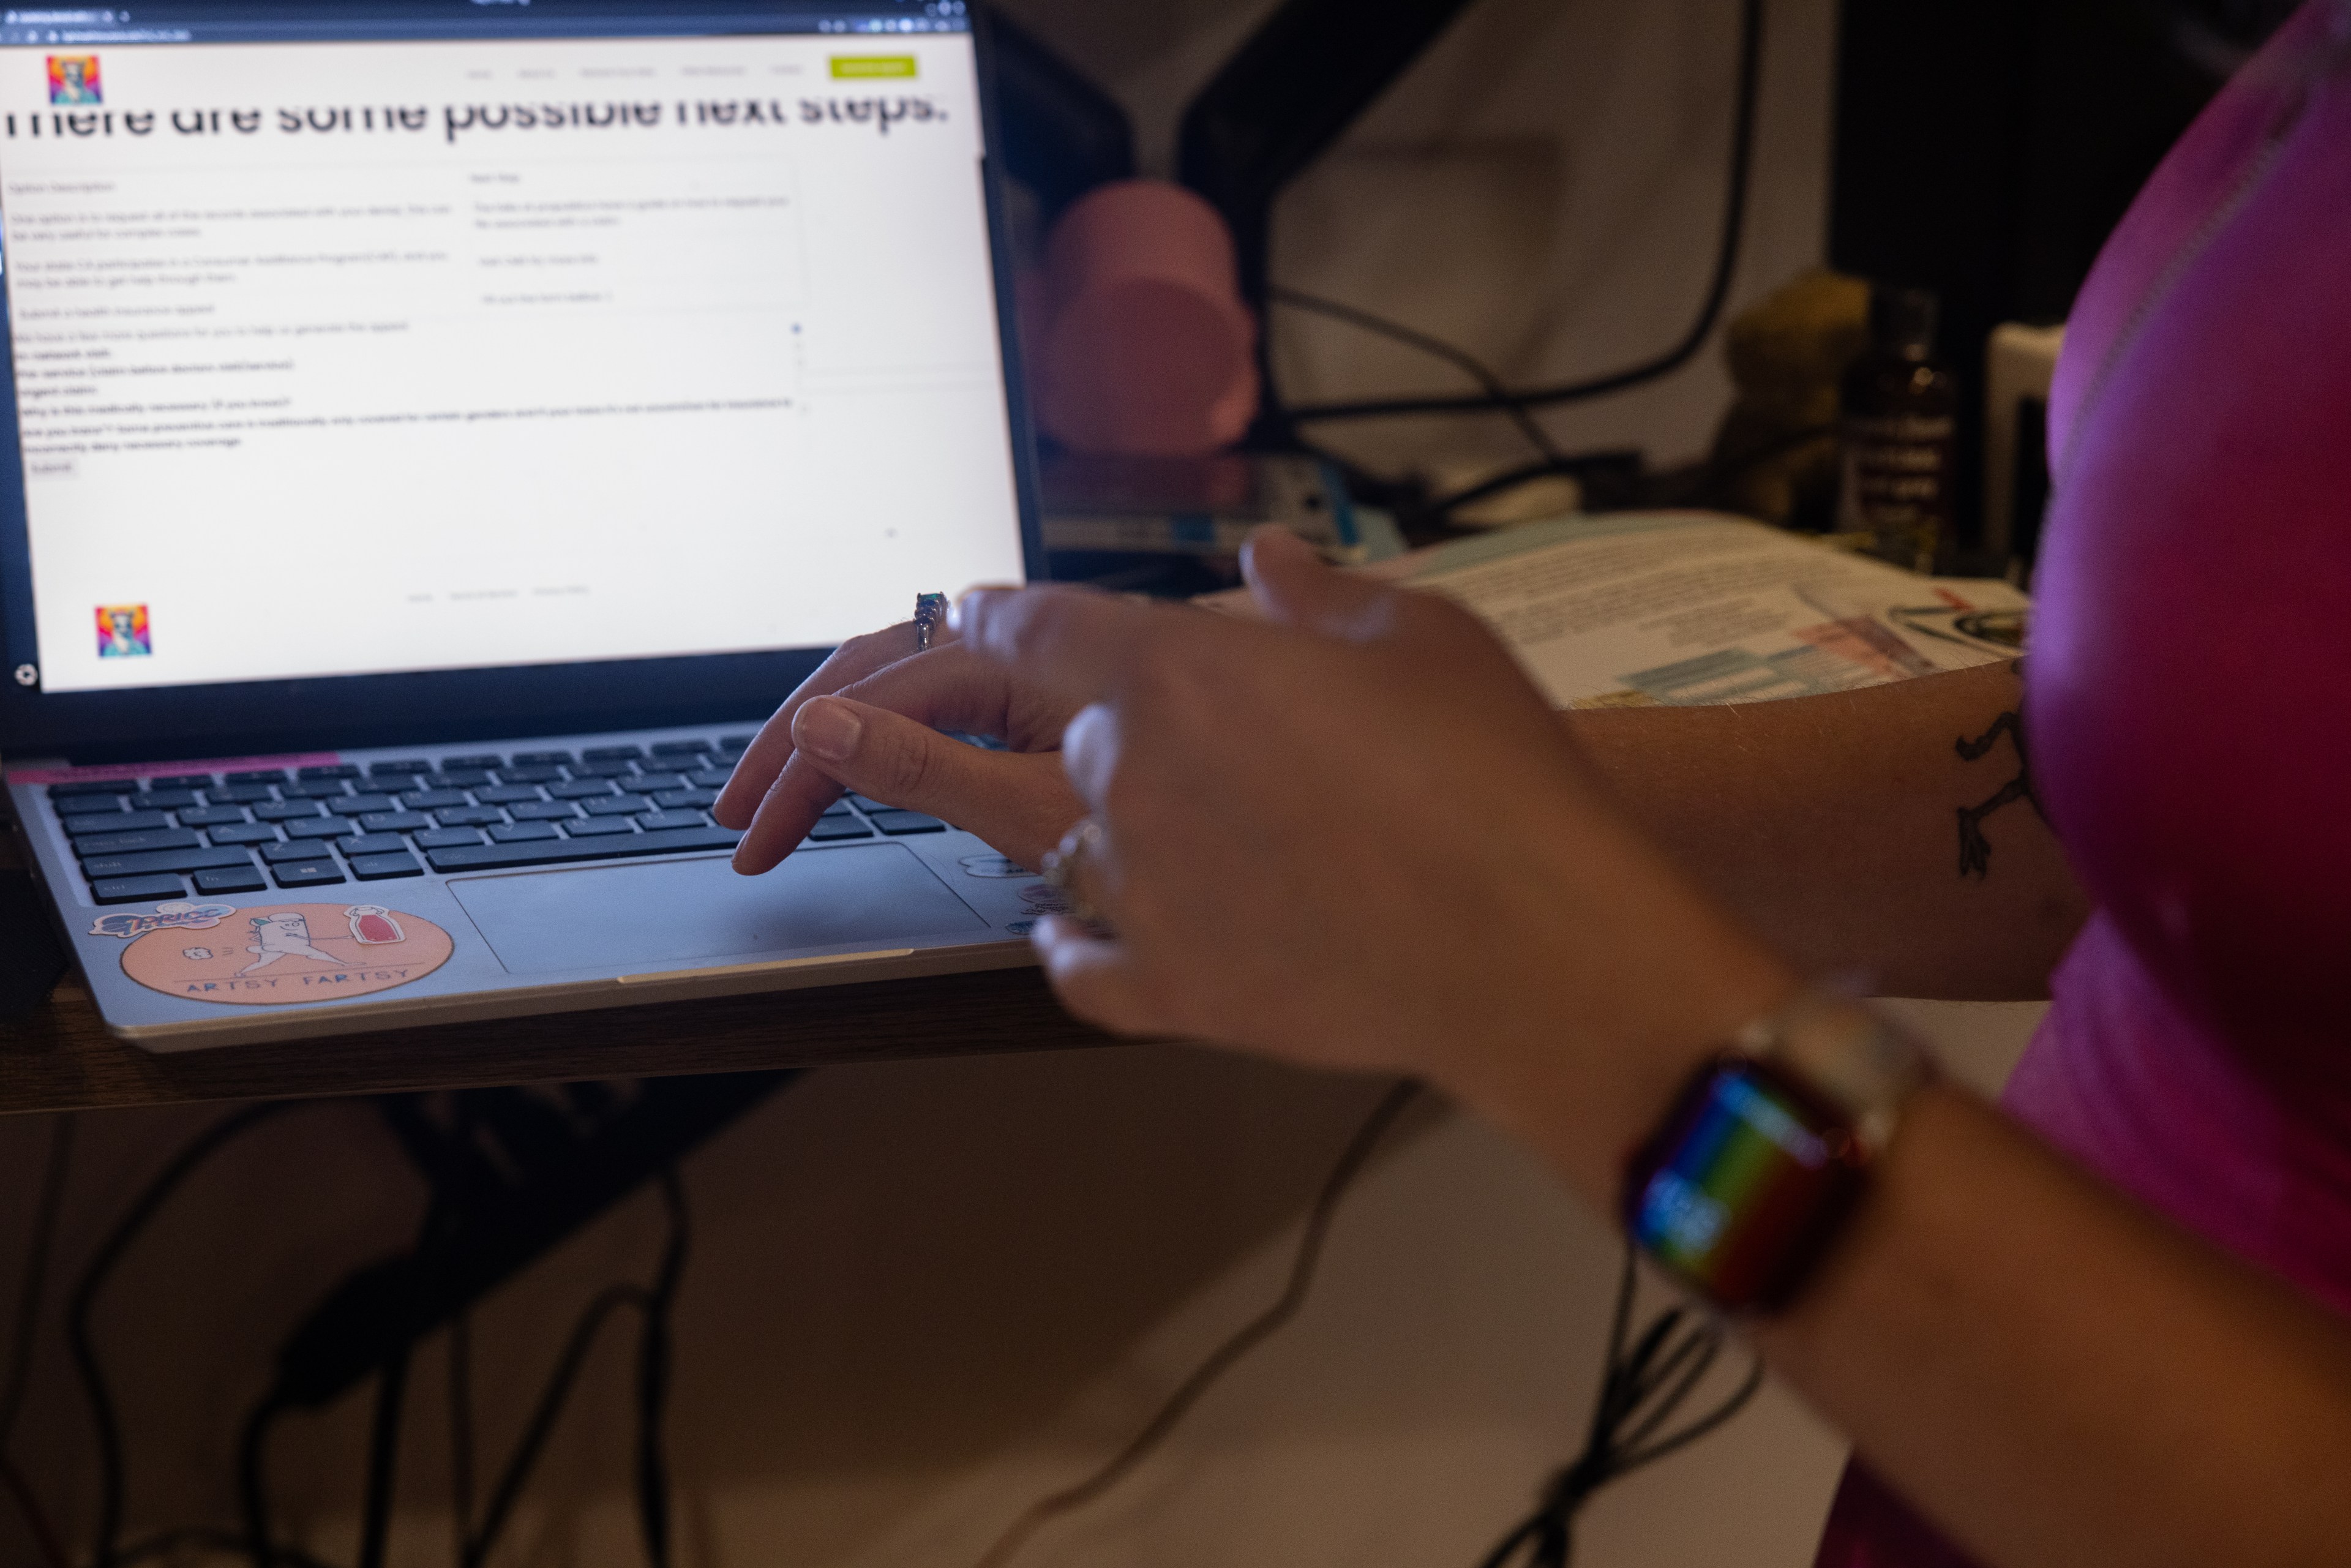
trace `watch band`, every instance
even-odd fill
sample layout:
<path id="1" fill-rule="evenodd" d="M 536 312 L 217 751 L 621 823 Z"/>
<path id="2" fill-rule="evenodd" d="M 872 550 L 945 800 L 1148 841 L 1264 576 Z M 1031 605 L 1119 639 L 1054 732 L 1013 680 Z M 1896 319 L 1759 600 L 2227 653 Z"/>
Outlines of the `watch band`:
<path id="1" fill-rule="evenodd" d="M 1862 1195 L 1869 1166 L 1893 1137 L 1904 1105 L 1933 1075 L 1921 1048 L 1872 1013 L 1849 1000 L 1809 993 L 1739 1032 L 1735 1047 L 1701 1066 L 1657 1130 L 1629 1160 L 1623 1216 L 1632 1236 L 1659 1265 L 1727 1312 L 1770 1311 L 1785 1304 L 1800 1289 Z"/>

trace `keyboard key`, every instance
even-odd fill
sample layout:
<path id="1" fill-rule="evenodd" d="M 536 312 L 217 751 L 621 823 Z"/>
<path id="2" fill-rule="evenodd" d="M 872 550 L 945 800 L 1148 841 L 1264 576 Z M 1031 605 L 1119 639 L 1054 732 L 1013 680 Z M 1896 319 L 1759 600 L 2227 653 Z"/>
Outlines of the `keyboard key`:
<path id="1" fill-rule="evenodd" d="M 283 769 L 255 769 L 230 772 L 225 775 L 225 782 L 231 785 L 277 784 L 286 782 L 287 775 Z"/>
<path id="2" fill-rule="evenodd" d="M 837 800 L 824 810 L 822 815 L 826 817 L 850 817 L 853 814 L 846 800 Z"/>
<path id="3" fill-rule="evenodd" d="M 244 808 L 225 805 L 180 810 L 176 814 L 181 826 L 209 828 L 248 823 L 249 818 Z"/>
<path id="4" fill-rule="evenodd" d="M 327 847 L 314 841 L 268 843 L 261 847 L 260 852 L 263 862 L 272 864 L 320 859 L 327 852 Z"/>
<path id="5" fill-rule="evenodd" d="M 214 776 L 208 773 L 197 774 L 155 776 L 147 780 L 149 789 L 190 789 L 201 790 L 210 790 L 214 785 Z"/>
<path id="6" fill-rule="evenodd" d="M 566 777 L 564 768 L 551 764 L 535 765 L 512 766 L 497 770 L 497 776 L 505 786 L 533 785 L 556 781 Z"/>
<path id="7" fill-rule="evenodd" d="M 137 799 L 137 804 L 141 809 L 153 810 L 178 810 L 187 808 L 200 808 L 201 796 L 194 790 L 175 789 L 172 790 L 151 790 Z"/>
<path id="8" fill-rule="evenodd" d="M 208 837 L 214 845 L 275 844 L 280 841 L 277 828 L 268 824 L 252 824 L 248 823 L 212 827 L 208 831 Z"/>
<path id="9" fill-rule="evenodd" d="M 77 839 L 94 833 L 114 833 L 167 829 L 171 826 L 170 818 L 161 811 L 131 811 L 113 814 L 68 819 L 61 824 L 68 834 Z"/>
<path id="10" fill-rule="evenodd" d="M 287 821 L 307 817 L 316 817 L 323 814 L 324 809 L 318 801 L 298 800 L 294 800 L 256 803 L 252 809 L 256 821 Z"/>
<path id="11" fill-rule="evenodd" d="M 322 800 L 341 798 L 347 794 L 345 783 L 340 779 L 311 779 L 298 781 L 282 786 L 278 793 L 286 800 Z"/>
<path id="12" fill-rule="evenodd" d="M 443 770 L 473 770 L 497 769 L 505 765 L 504 758 L 495 754 L 481 754 L 442 758 L 440 765 Z"/>
<path id="13" fill-rule="evenodd" d="M 414 834 L 414 844 L 423 849 L 454 848 L 483 844 L 486 839 L 478 830 L 468 828 L 446 828 L 419 831 Z"/>
<path id="14" fill-rule="evenodd" d="M 568 780 L 548 786 L 547 793 L 556 800 L 574 800 L 614 793 L 614 787 L 608 779 L 586 778 Z"/>
<path id="15" fill-rule="evenodd" d="M 475 798 L 485 806 L 502 805 L 541 800 L 545 799 L 541 790 L 533 784 L 504 784 L 475 789 Z"/>
<path id="16" fill-rule="evenodd" d="M 658 791 L 652 796 L 656 805 L 667 810 L 692 809 L 706 809 L 714 805 L 717 799 L 717 792 L 712 789 L 681 788 Z"/>
<path id="17" fill-rule="evenodd" d="M 569 766 L 573 760 L 573 755 L 568 751 L 538 750 L 517 752 L 508 759 L 511 767 Z"/>
<path id="18" fill-rule="evenodd" d="M 297 769 L 297 778 L 305 780 L 329 779 L 352 779 L 360 777 L 360 768 L 355 764 L 307 765 Z"/>
<path id="19" fill-rule="evenodd" d="M 885 834 L 902 836 L 943 831 L 947 825 L 938 819 L 912 811 L 899 810 L 883 810 L 872 814 L 873 823 Z"/>
<path id="20" fill-rule="evenodd" d="M 78 856 L 87 859 L 93 855 L 128 853 L 159 850 L 196 848 L 201 841 L 194 831 L 183 829 L 162 828 L 150 831 L 84 835 L 74 840 L 73 846 Z"/>
<path id="21" fill-rule="evenodd" d="M 487 769 L 454 768 L 444 765 L 442 769 L 425 776 L 424 781 L 431 789 L 463 790 L 493 783 L 492 774 Z"/>
<path id="22" fill-rule="evenodd" d="M 350 820 L 339 816 L 329 816 L 286 823 L 284 830 L 289 840 L 324 840 L 340 838 L 356 835 L 360 830 Z"/>
<path id="23" fill-rule="evenodd" d="M 845 798 L 859 809 L 869 813 L 893 810 L 897 809 L 881 802 L 853 792 Z"/>
<path id="24" fill-rule="evenodd" d="M 694 770 L 685 776 L 688 783 L 695 787 L 713 789 L 721 789 L 731 779 L 733 769 L 729 768 L 705 768 Z"/>
<path id="25" fill-rule="evenodd" d="M 149 875 L 145 876 L 94 881 L 91 886 L 95 901 L 102 904 L 179 899 L 184 895 L 184 886 L 177 876 Z"/>
<path id="26" fill-rule="evenodd" d="M 652 755 L 657 758 L 673 758 L 687 757 L 716 751 L 716 746 L 706 738 L 657 743 L 651 747 Z"/>
<path id="27" fill-rule="evenodd" d="M 415 858 L 403 851 L 355 856 L 350 859 L 351 869 L 362 882 L 423 875 L 423 870 Z"/>
<path id="28" fill-rule="evenodd" d="M 83 862 L 84 874 L 93 880 L 163 873 L 180 873 L 201 870 L 235 867 L 251 864 L 250 852 L 242 847 L 223 847 L 169 850 L 141 853 L 91 857 Z"/>
<path id="29" fill-rule="evenodd" d="M 641 794 L 628 793 L 590 798 L 580 802 L 581 809 L 590 816 L 630 816 L 651 809 L 652 802 Z"/>
<path id="30" fill-rule="evenodd" d="M 433 813 L 435 821 L 442 828 L 496 826 L 507 821 L 505 813 L 494 806 L 473 806 L 442 810 Z"/>
<path id="31" fill-rule="evenodd" d="M 399 799 L 402 806 L 410 810 L 427 810 L 446 808 L 463 808 L 472 803 L 467 794 L 462 789 L 421 789 L 404 793 Z"/>
<path id="32" fill-rule="evenodd" d="M 214 804 L 232 803 L 253 804 L 270 801 L 275 799 L 274 792 L 265 784 L 226 784 L 206 790 L 207 799 Z"/>
<path id="33" fill-rule="evenodd" d="M 398 834 L 367 834 L 341 839 L 336 846 L 348 859 L 366 855 L 405 852 L 408 842 Z"/>
<path id="34" fill-rule="evenodd" d="M 509 816 L 518 822 L 536 821 L 569 821 L 580 814 L 571 803 L 567 801 L 539 802 L 517 804 L 507 809 Z"/>
<path id="35" fill-rule="evenodd" d="M 420 775 L 432 772 L 432 763 L 421 758 L 378 761 L 369 767 L 369 775 L 372 778 L 387 778 L 407 775 Z"/>
<path id="36" fill-rule="evenodd" d="M 821 842 L 873 837 L 872 829 L 852 815 L 844 813 L 840 816 L 827 816 L 820 819 L 808 835 L 810 841 Z"/>
<path id="37" fill-rule="evenodd" d="M 569 770 L 576 779 L 622 779 L 633 777 L 635 769 L 632 762 L 621 759 L 582 761 Z"/>
<path id="38" fill-rule="evenodd" d="M 649 832 L 691 829 L 705 826 L 706 821 L 699 811 L 650 811 L 638 816 L 634 819 L 642 829 Z"/>
<path id="39" fill-rule="evenodd" d="M 125 797 L 110 793 L 58 799 L 54 802 L 54 810 L 61 819 L 74 817 L 123 812 L 125 809 Z"/>
<path id="40" fill-rule="evenodd" d="M 411 832 L 428 829 L 434 826 L 430 819 L 416 811 L 396 810 L 361 813 L 358 819 L 360 827 L 370 832 Z"/>
<path id="41" fill-rule="evenodd" d="M 428 852 L 426 858 L 435 872 L 447 873 L 566 862 L 732 849 L 741 835 L 725 829 L 701 828 L 679 831 L 640 833 L 584 839 L 559 838 L 544 841 L 497 843 L 480 847 Z"/>
<path id="42" fill-rule="evenodd" d="M 200 894 L 221 894 L 265 891 L 269 884 L 258 869 L 248 867 L 200 871 L 193 874 L 196 889 Z"/>
<path id="43" fill-rule="evenodd" d="M 682 774 L 667 771 L 649 771 L 641 773 L 623 787 L 643 793 L 677 789 L 684 787 L 685 781 Z"/>
<path id="44" fill-rule="evenodd" d="M 290 889 L 340 883 L 346 880 L 343 871 L 331 858 L 315 858 L 308 860 L 286 862 L 272 866 L 272 874 L 280 887 Z"/>
<path id="45" fill-rule="evenodd" d="M 371 812 L 397 810 L 401 808 L 393 796 L 379 792 L 361 792 L 346 797 L 336 801 L 334 809 L 345 815 L 357 815 Z"/>
<path id="46" fill-rule="evenodd" d="M 112 780 L 88 780 L 48 785 L 47 793 L 53 800 L 97 795 L 120 795 L 136 793 L 140 787 L 137 779 L 116 779 Z"/>
<path id="47" fill-rule="evenodd" d="M 605 837 L 633 832 L 635 829 L 627 817 L 602 816 L 576 821 L 564 824 L 565 830 L 573 838 Z"/>
<path id="48" fill-rule="evenodd" d="M 747 749 L 756 737 L 753 734 L 746 733 L 723 737 L 718 740 L 718 749 L 723 752 L 730 751 L 738 753 Z"/>
<path id="49" fill-rule="evenodd" d="M 643 756 L 643 748 L 635 746 L 613 746 L 610 747 L 585 748 L 580 754 L 583 761 L 589 763 L 636 760 Z"/>
<path id="50" fill-rule="evenodd" d="M 560 836 L 553 823 L 545 821 L 524 821 L 490 829 L 488 834 L 495 844 L 504 845 L 556 840 Z M 455 851 L 452 852 L 436 852 L 434 857 L 436 869 L 439 865 L 438 854 L 447 852 L 461 853 L 468 852 Z"/>

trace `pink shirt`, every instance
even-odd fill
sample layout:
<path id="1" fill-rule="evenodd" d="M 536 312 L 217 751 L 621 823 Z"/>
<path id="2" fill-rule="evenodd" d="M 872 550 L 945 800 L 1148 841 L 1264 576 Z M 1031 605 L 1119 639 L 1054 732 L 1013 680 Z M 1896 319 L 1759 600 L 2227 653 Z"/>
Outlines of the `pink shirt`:
<path id="1" fill-rule="evenodd" d="M 2053 494 L 2027 666 L 2024 716 L 2039 797 L 2098 910 L 2055 974 L 2053 1009 L 2009 1086 L 2007 1107 L 2056 1145 L 2138 1198 L 2339 1310 L 2351 1312 L 2351 0 L 2310 0 L 2176 146 L 2109 241 L 2076 302 L 2050 403 Z M 1965 1560 L 1857 1467 L 1847 1473 L 1819 1555 L 1820 1568 L 1941 1568 Z"/>

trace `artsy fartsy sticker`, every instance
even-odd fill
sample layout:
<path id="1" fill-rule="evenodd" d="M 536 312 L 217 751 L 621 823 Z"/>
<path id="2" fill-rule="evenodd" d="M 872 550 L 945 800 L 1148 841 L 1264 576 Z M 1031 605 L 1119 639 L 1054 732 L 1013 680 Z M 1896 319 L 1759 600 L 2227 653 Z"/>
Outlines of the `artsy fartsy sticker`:
<path id="1" fill-rule="evenodd" d="M 193 906 L 211 919 L 172 918 L 180 912 L 160 905 L 157 916 L 122 917 L 152 923 L 122 952 L 122 968 L 132 980 L 163 994 L 224 1004 L 274 1006 L 327 1001 L 387 990 L 429 975 L 449 959 L 455 944 L 444 929 L 418 916 L 375 904 L 305 904 L 230 909 L 216 905 Z"/>

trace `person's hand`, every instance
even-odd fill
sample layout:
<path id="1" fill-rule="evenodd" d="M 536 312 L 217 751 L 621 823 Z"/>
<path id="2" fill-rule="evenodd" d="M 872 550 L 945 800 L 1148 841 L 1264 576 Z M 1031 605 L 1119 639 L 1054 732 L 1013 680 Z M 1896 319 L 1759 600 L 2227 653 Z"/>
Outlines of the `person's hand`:
<path id="1" fill-rule="evenodd" d="M 1248 573 L 1269 624 L 1065 588 L 976 591 L 956 607 L 968 659 L 1001 664 L 1016 690 L 1076 707 L 1063 747 L 1070 778 L 1099 828 L 1070 872 L 1077 893 L 1107 921 L 1112 936 L 1069 918 L 1043 921 L 1035 936 L 1054 986 L 1071 1009 L 1118 1031 L 1226 1041 L 1320 1064 L 1422 1073 L 1508 1121 L 1532 1116 L 1592 1133 L 1602 1164 L 1584 1172 L 1606 1190 L 1624 1149 L 1654 1124 L 1693 1064 L 1792 988 L 1785 968 L 1633 829 L 1510 655 L 1471 616 L 1437 597 L 1382 588 L 1325 569 L 1301 543 L 1269 528 L 1251 540 Z"/>
<path id="2" fill-rule="evenodd" d="M 735 870 L 751 875 L 770 870 L 799 846 L 823 810 L 847 790 L 948 820 L 1033 869 L 1083 810 L 1060 762 L 1061 735 L 1075 707 L 1013 678 L 999 663 L 976 658 L 946 630 L 919 655 L 910 622 L 845 643 L 789 697 L 746 752 L 712 810 L 717 822 L 747 831 L 734 856 Z M 1009 750 L 987 752 L 940 733 L 941 727 L 1001 739 Z"/>

